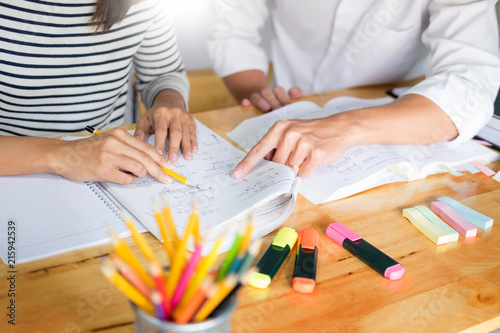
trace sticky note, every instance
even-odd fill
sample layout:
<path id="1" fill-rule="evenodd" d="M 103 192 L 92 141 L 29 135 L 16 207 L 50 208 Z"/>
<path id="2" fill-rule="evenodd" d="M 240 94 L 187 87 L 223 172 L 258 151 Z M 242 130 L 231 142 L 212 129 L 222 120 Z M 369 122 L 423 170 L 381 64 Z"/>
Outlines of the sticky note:
<path id="1" fill-rule="evenodd" d="M 441 163 L 437 165 L 439 166 L 439 167 L 455 176 L 459 176 L 463 175 L 461 173 L 454 170 L 447 166 L 447 165 Z"/>
<path id="2" fill-rule="evenodd" d="M 439 201 L 446 202 L 449 206 L 466 220 L 471 223 L 483 229 L 491 228 L 493 224 L 493 219 L 478 212 L 468 207 L 449 197 L 444 196 L 437 199 Z"/>
<path id="3" fill-rule="evenodd" d="M 407 172 L 404 170 L 398 165 L 393 165 L 387 168 L 387 170 L 396 175 L 401 176 L 405 175 Z"/>
<path id="4" fill-rule="evenodd" d="M 469 163 L 462 163 L 461 166 L 463 167 L 472 174 L 474 174 L 480 172 L 480 170 Z"/>
<path id="5" fill-rule="evenodd" d="M 491 169 L 482 163 L 481 163 L 478 161 L 475 160 L 470 162 L 470 164 L 474 166 L 480 170 L 483 173 L 488 176 L 496 175 L 495 174 L 495 172 Z"/>
<path id="6" fill-rule="evenodd" d="M 453 166 L 454 169 L 459 172 L 463 172 L 467 171 L 464 167 L 460 165 L 455 165 L 457 166 Z"/>
<path id="7" fill-rule="evenodd" d="M 449 242 L 456 241 L 458 241 L 459 237 L 459 235 L 457 231 L 456 231 L 452 228 L 434 213 L 432 210 L 425 206 L 421 205 L 413 207 L 416 209 L 425 217 L 432 223 L 437 226 L 445 232 L 449 237 Z"/>
<path id="8" fill-rule="evenodd" d="M 444 244 L 449 242 L 449 235 L 443 230 L 431 222 L 421 213 L 415 208 L 404 208 L 403 211 L 403 216 L 407 218 L 410 222 L 426 236 L 437 245 Z"/>
<path id="9" fill-rule="evenodd" d="M 438 215 L 452 227 L 462 235 L 466 238 L 475 237 L 477 233 L 477 228 L 462 217 L 456 212 L 447 204 L 441 201 L 435 201 L 431 203 L 431 210 Z"/>
<path id="10" fill-rule="evenodd" d="M 500 172 L 496 173 L 492 178 L 493 179 L 499 182 L 500 182 Z"/>

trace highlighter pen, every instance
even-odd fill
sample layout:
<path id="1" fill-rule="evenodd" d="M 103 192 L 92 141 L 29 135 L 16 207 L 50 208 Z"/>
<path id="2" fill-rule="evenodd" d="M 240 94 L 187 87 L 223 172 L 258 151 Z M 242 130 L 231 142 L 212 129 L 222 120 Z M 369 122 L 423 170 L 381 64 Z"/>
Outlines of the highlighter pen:
<path id="1" fill-rule="evenodd" d="M 294 229 L 287 227 L 283 227 L 278 232 L 265 252 L 256 265 L 257 271 L 250 276 L 249 283 L 251 285 L 258 288 L 266 288 L 271 283 L 272 279 L 293 247 L 297 239 L 298 235 Z"/>
<path id="2" fill-rule="evenodd" d="M 349 229 L 339 222 L 334 222 L 329 225 L 326 231 L 327 236 L 350 252 L 376 271 L 385 277 L 391 280 L 396 280 L 402 277 L 404 273 L 404 268 L 397 262 L 376 248 L 366 241 L 360 236 Z"/>
<path id="3" fill-rule="evenodd" d="M 318 251 L 319 235 L 317 231 L 310 228 L 306 228 L 299 233 L 297 245 L 297 253 L 292 283 L 292 287 L 296 292 L 305 293 L 309 293 L 313 292 L 316 285 L 315 279 L 316 275 Z"/>

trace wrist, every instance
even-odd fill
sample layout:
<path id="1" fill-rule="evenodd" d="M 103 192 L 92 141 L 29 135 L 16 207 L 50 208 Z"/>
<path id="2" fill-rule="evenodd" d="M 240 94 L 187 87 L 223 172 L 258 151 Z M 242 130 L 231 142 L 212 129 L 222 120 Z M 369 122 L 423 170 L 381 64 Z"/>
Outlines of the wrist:
<path id="1" fill-rule="evenodd" d="M 365 144 L 368 143 L 368 139 L 369 135 L 368 133 L 369 129 L 366 125 L 363 118 L 362 118 L 353 111 L 348 111 L 333 115 L 329 117 L 330 125 L 331 135 L 340 137 L 344 143 L 345 147 L 346 148 L 357 145 Z"/>
<path id="2" fill-rule="evenodd" d="M 156 96 L 152 105 L 151 109 L 158 107 L 179 108 L 183 110 L 187 110 L 187 107 L 185 103 L 184 99 L 180 93 L 175 90 L 171 89 L 166 89 L 159 92 Z"/>
<path id="3" fill-rule="evenodd" d="M 40 165 L 43 165 L 46 170 L 42 172 L 57 174 L 64 176 L 68 173 L 68 169 L 74 169 L 77 165 L 77 159 L 78 155 L 76 151 L 72 147 L 74 142 L 54 139 L 47 139 L 49 140 L 46 145 L 46 149 L 44 153 L 40 158 Z"/>

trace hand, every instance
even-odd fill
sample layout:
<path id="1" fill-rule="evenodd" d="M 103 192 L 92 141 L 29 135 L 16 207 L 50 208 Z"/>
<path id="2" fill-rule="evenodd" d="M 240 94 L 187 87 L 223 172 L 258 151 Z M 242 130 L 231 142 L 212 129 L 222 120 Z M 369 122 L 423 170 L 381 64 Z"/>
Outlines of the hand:
<path id="1" fill-rule="evenodd" d="M 147 134 L 155 134 L 155 148 L 157 152 L 163 155 L 165 148 L 165 142 L 168 134 L 169 138 L 168 156 L 171 161 L 175 163 L 178 158 L 179 147 L 182 148 L 183 155 L 186 160 L 192 160 L 192 154 L 197 152 L 196 125 L 191 114 L 186 111 L 182 97 L 175 91 L 169 89 L 158 94 L 151 109 L 144 114 L 138 121 L 136 125 L 135 137 L 141 140 L 145 140 Z"/>
<path id="2" fill-rule="evenodd" d="M 274 89 L 266 88 L 262 89 L 259 93 L 254 93 L 250 96 L 250 100 L 246 98 L 241 101 L 241 106 L 249 106 L 253 104 L 255 106 L 260 110 L 264 112 L 274 110 L 291 103 L 290 98 L 298 98 L 302 97 L 302 92 L 300 88 L 296 87 L 289 90 L 287 94 L 283 87 L 277 85 Z"/>
<path id="3" fill-rule="evenodd" d="M 243 177 L 263 158 L 269 159 L 280 164 L 286 164 L 292 168 L 298 176 L 305 178 L 313 174 L 319 166 L 331 163 L 338 159 L 347 148 L 351 145 L 346 138 L 346 133 L 350 130 L 346 130 L 347 122 L 337 120 L 340 116 L 337 115 L 326 118 L 307 120 L 286 120 L 278 121 L 254 147 L 249 152 L 243 160 L 237 165 L 233 171 L 233 177 L 239 179 Z"/>
<path id="4" fill-rule="evenodd" d="M 164 156 L 160 154 L 149 144 L 136 138 L 122 129 L 117 128 L 86 139 L 64 142 L 64 150 L 58 155 L 63 157 L 56 172 L 66 178 L 79 181 L 109 181 L 122 184 L 130 184 L 134 182 L 136 177 L 144 178 L 148 173 L 161 182 L 167 184 L 172 183 L 173 179 L 165 174 L 161 167 L 172 169 L 176 166 Z"/>

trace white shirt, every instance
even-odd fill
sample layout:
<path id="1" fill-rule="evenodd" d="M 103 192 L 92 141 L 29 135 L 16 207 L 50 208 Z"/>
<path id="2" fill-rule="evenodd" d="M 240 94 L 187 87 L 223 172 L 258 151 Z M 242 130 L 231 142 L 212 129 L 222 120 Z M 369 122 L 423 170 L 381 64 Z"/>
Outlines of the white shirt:
<path id="1" fill-rule="evenodd" d="M 299 86 L 305 94 L 357 86 L 399 82 L 426 75 L 426 79 L 406 92 L 420 94 L 428 98 L 441 107 L 454 122 L 460 134 L 456 140 L 461 141 L 472 137 L 487 123 L 493 111 L 493 102 L 500 84 L 500 58 L 497 23 L 495 9 L 495 0 L 472 1 L 468 0 L 410 0 L 331 0 L 272 0 L 269 7 L 264 0 L 241 1 L 229 0 L 218 0 L 216 4 L 217 21 L 212 30 L 207 47 L 216 72 L 221 77 L 245 70 L 255 69 L 267 72 L 268 62 L 264 49 L 260 46 L 261 40 L 260 32 L 269 14 L 273 28 L 272 45 L 272 59 L 276 83 L 286 89 Z"/>

